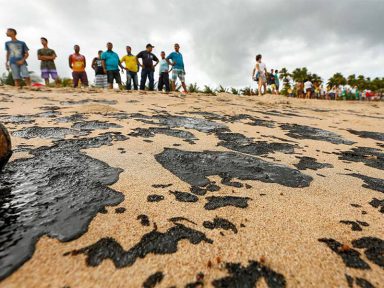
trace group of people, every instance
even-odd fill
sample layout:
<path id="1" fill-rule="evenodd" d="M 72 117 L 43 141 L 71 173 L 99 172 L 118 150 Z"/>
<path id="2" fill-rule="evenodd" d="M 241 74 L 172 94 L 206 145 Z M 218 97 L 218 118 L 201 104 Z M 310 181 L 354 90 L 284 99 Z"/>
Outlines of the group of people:
<path id="1" fill-rule="evenodd" d="M 270 73 L 268 73 L 266 66 L 266 64 L 262 62 L 262 54 L 261 56 L 260 54 L 256 56 L 256 64 L 254 69 L 253 70 L 252 75 L 252 79 L 258 83 L 258 95 L 262 95 L 266 93 L 267 93 L 267 88 L 269 87 L 272 93 L 278 95 L 279 93 L 280 86 L 280 82 L 278 72 L 278 70 L 271 69 Z"/>
<path id="2" fill-rule="evenodd" d="M 159 65 L 159 71 L 158 90 L 168 92 L 175 89 L 177 79 L 180 80 L 184 93 L 187 93 L 187 88 L 185 82 L 185 70 L 183 56 L 180 51 L 180 45 L 176 43 L 174 46 L 174 52 L 170 53 L 167 57 L 164 51 L 161 52 L 161 60 L 152 52 L 154 47 L 152 44 L 147 44 L 146 49 L 135 55 L 132 54 L 132 48 L 126 45 L 126 50 L 127 54 L 121 58 L 113 50 L 113 43 L 107 42 L 107 51 L 98 50 L 98 56 L 93 59 L 91 66 L 95 72 L 95 86 L 101 88 L 108 88 L 112 89 L 115 81 L 122 89 L 122 83 L 120 72 L 126 73 L 126 89 L 131 90 L 133 85 L 133 90 L 145 90 L 147 81 L 149 90 L 153 91 L 155 83 L 154 76 L 156 66 Z M 15 86 L 20 87 L 21 79 L 24 79 L 27 86 L 31 86 L 31 81 L 26 61 L 29 56 L 29 49 L 25 42 L 17 40 L 17 31 L 12 28 L 8 28 L 6 35 L 12 39 L 5 43 L 6 52 L 6 66 L 7 70 L 11 70 L 13 78 L 15 82 Z M 43 47 L 37 51 L 38 60 L 41 60 L 41 76 L 44 80 L 47 86 L 51 77 L 58 85 L 59 79 L 55 63 L 57 56 L 54 50 L 48 47 L 48 41 L 45 37 L 41 37 L 41 43 Z M 89 85 L 86 69 L 87 64 L 85 55 L 80 54 L 80 45 L 74 45 L 74 53 L 69 56 L 68 60 L 69 66 L 72 71 L 73 87 L 78 87 L 80 81 L 83 86 Z M 141 67 L 141 72 L 140 87 L 138 81 L 138 74 Z M 168 76 L 172 71 L 172 77 Z"/>
<path id="3" fill-rule="evenodd" d="M 297 83 L 295 89 L 295 93 L 298 98 L 313 99 L 317 99 L 336 100 L 340 99 L 351 100 L 359 100 L 364 98 L 366 91 L 359 91 L 357 86 L 344 85 L 340 85 L 326 86 L 318 82 L 313 83 L 308 79 L 303 83 Z M 291 88 L 288 96 L 295 96 Z"/>

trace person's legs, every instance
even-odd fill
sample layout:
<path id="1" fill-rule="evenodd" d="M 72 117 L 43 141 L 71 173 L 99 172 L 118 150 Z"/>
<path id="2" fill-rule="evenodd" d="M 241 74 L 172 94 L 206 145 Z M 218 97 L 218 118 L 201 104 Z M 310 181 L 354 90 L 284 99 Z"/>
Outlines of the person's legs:
<path id="1" fill-rule="evenodd" d="M 56 70 L 49 70 L 49 73 L 52 79 L 55 81 L 57 87 L 59 84 L 59 77 Z M 49 77 L 48 79 L 48 85 L 49 83 Z"/>
<path id="2" fill-rule="evenodd" d="M 160 73 L 158 83 L 158 91 L 162 92 L 163 88 L 163 87 L 165 83 L 163 83 L 164 73 Z"/>
<path id="3" fill-rule="evenodd" d="M 84 71 L 85 72 L 81 72 L 80 76 L 81 78 L 81 82 L 83 86 L 88 87 L 89 85 L 87 75 L 88 74 Z"/>
<path id="4" fill-rule="evenodd" d="M 49 73 L 48 69 L 42 69 L 41 72 L 41 78 L 44 79 L 46 87 L 47 86 L 49 85 Z"/>
<path id="5" fill-rule="evenodd" d="M 31 81 L 28 69 L 26 64 L 22 64 L 20 67 L 20 74 L 22 78 L 23 76 L 26 86 L 30 87 L 31 85 Z"/>
<path id="6" fill-rule="evenodd" d="M 131 86 L 132 76 L 130 71 L 126 71 L 126 90 L 129 90 L 127 91 L 131 90 Z"/>
<path id="7" fill-rule="evenodd" d="M 187 88 L 185 82 L 185 75 L 184 71 L 180 71 L 182 70 L 178 71 L 178 77 L 180 81 L 184 91 L 184 93 L 187 93 Z"/>
<path id="8" fill-rule="evenodd" d="M 136 72 L 130 72 L 131 76 L 133 80 L 133 82 L 134 90 L 138 90 L 138 73 Z"/>
<path id="9" fill-rule="evenodd" d="M 145 90 L 145 85 L 147 78 L 148 74 L 148 70 L 147 68 L 143 68 L 141 73 L 141 77 L 140 90 Z"/>
<path id="10" fill-rule="evenodd" d="M 172 75 L 171 86 L 171 90 L 174 91 L 176 90 L 176 85 L 177 75 L 177 71 L 175 70 L 173 70 Z"/>
<path id="11" fill-rule="evenodd" d="M 19 66 L 16 64 L 12 64 L 10 65 L 12 76 L 12 77 L 15 83 L 15 87 L 20 88 L 20 78 L 21 80 L 20 70 Z"/>
<path id="12" fill-rule="evenodd" d="M 73 87 L 76 88 L 78 87 L 78 85 L 80 78 L 80 73 L 78 72 L 72 72 L 73 82 Z"/>
<path id="13" fill-rule="evenodd" d="M 109 89 L 112 89 L 113 87 L 113 82 L 114 78 L 113 75 L 113 71 L 107 71 L 107 79 L 109 87 Z"/>
<path id="14" fill-rule="evenodd" d="M 117 70 L 115 71 L 114 72 L 114 78 L 119 87 L 119 89 L 122 89 L 122 84 L 120 72 L 121 71 Z"/>
<path id="15" fill-rule="evenodd" d="M 170 92 L 170 84 L 169 73 L 164 73 L 164 76 L 163 81 L 165 85 L 165 88 L 167 93 Z"/>
<path id="16" fill-rule="evenodd" d="M 149 82 L 149 90 L 152 91 L 154 90 L 154 71 L 151 69 L 148 74 Z"/>

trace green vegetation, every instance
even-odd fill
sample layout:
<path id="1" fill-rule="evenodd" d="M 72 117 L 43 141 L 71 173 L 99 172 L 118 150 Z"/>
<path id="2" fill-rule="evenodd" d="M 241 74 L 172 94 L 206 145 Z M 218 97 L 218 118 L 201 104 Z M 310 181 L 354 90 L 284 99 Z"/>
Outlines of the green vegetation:
<path id="1" fill-rule="evenodd" d="M 205 84 L 203 91 L 201 91 L 205 94 L 214 95 L 215 97 L 216 93 L 215 90 L 210 87 L 206 85 Z"/>

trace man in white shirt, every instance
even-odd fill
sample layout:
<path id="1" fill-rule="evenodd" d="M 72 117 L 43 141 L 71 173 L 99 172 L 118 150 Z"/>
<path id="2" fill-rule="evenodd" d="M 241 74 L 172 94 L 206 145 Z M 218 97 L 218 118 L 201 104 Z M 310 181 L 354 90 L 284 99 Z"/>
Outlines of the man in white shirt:
<path id="1" fill-rule="evenodd" d="M 313 89 L 313 85 L 311 81 L 310 80 L 306 80 L 306 82 L 304 84 L 304 91 L 306 94 L 306 99 L 310 99 L 312 94 Z"/>

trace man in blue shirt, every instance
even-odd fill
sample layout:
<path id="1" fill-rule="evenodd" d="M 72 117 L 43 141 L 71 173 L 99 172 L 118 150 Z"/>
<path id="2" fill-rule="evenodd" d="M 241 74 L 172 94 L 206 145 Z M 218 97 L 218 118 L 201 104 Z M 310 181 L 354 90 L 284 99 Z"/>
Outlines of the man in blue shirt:
<path id="1" fill-rule="evenodd" d="M 17 40 L 16 37 L 17 33 L 15 29 L 9 28 L 5 34 L 12 40 L 5 43 L 6 55 L 6 68 L 7 70 L 11 69 L 13 78 L 15 82 L 16 87 L 20 88 L 20 79 L 23 77 L 27 86 L 31 86 L 31 82 L 26 60 L 30 54 L 28 52 L 29 50 L 25 42 Z"/>
<path id="2" fill-rule="evenodd" d="M 113 87 L 113 81 L 116 80 L 116 82 L 121 90 L 122 86 L 121 78 L 120 74 L 119 67 L 124 71 L 124 67 L 121 65 L 120 60 L 118 54 L 112 51 L 113 47 L 113 43 L 109 42 L 107 44 L 107 51 L 103 52 L 101 56 L 103 68 L 104 72 L 107 74 L 107 80 L 109 84 L 109 88 L 112 89 Z"/>
<path id="3" fill-rule="evenodd" d="M 183 57 L 181 53 L 179 52 L 180 46 L 177 42 L 174 46 L 175 51 L 173 52 L 165 59 L 173 61 L 168 63 L 173 66 L 172 81 L 171 79 L 172 85 L 172 90 L 175 91 L 175 84 L 178 77 L 180 79 L 185 94 L 186 92 L 187 94 L 187 90 L 185 82 L 185 70 L 184 66 Z"/>

